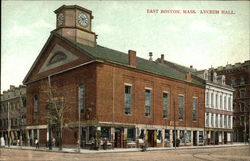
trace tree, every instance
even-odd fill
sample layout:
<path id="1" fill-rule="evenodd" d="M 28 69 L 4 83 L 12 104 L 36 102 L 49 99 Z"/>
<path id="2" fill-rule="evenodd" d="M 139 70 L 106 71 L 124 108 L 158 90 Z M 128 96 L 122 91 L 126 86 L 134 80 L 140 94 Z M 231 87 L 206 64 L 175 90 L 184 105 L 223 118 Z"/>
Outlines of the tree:
<path id="1" fill-rule="evenodd" d="M 49 124 L 50 125 L 52 125 L 57 128 L 56 129 L 58 134 L 58 138 L 59 150 L 62 150 L 62 146 L 63 130 L 67 117 L 66 118 L 66 113 L 70 112 L 70 107 L 66 105 L 65 99 L 63 94 L 59 92 L 58 91 L 56 88 L 51 87 L 51 85 L 49 85 L 47 89 L 45 91 L 47 95 L 47 117 L 45 117 Z M 49 139 L 51 145 L 51 137 Z M 50 133 L 49 135 L 51 135 Z"/>

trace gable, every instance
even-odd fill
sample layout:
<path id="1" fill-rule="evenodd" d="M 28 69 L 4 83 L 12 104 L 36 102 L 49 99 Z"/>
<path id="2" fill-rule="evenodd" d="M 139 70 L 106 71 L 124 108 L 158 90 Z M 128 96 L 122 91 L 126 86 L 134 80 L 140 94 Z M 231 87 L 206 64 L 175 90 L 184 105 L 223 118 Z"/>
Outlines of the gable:
<path id="1" fill-rule="evenodd" d="M 52 33 L 46 42 L 44 46 L 34 62 L 32 66 L 23 81 L 23 84 L 27 84 L 27 83 L 47 77 L 49 75 L 69 69 L 70 69 L 81 64 L 92 61 L 94 59 L 84 51 L 80 50 L 73 45 L 61 39 L 57 36 Z"/>
<path id="2" fill-rule="evenodd" d="M 60 66 L 74 61 L 78 59 L 79 59 L 79 57 L 73 54 L 73 53 L 59 45 L 60 44 L 56 44 L 53 48 L 49 54 L 49 55 L 42 66 L 38 73 L 39 73 L 55 68 Z"/>

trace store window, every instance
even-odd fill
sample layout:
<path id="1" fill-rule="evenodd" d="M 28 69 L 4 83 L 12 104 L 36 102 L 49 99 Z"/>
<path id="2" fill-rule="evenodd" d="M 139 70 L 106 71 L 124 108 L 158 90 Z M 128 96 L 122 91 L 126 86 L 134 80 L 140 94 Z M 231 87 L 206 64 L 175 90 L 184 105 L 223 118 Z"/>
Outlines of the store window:
<path id="1" fill-rule="evenodd" d="M 169 129 L 165 129 L 165 141 L 169 142 L 170 140 L 170 130 Z"/>
<path id="2" fill-rule="evenodd" d="M 135 142 L 135 128 L 128 128 L 127 131 L 127 139 L 128 143 Z"/>
<path id="3" fill-rule="evenodd" d="M 105 137 L 106 138 L 109 140 L 111 139 L 110 135 L 111 129 L 110 127 L 101 127 L 101 138 L 103 141 Z"/>
<path id="4" fill-rule="evenodd" d="M 186 133 L 186 143 L 191 143 L 191 131 L 189 129 Z"/>
<path id="5" fill-rule="evenodd" d="M 203 131 L 199 131 L 199 143 L 203 143 Z"/>
<path id="6" fill-rule="evenodd" d="M 157 132 L 157 142 L 160 143 L 162 142 L 162 132 L 163 131 L 159 130 Z"/>
<path id="7" fill-rule="evenodd" d="M 180 130 L 180 139 L 181 143 L 185 143 L 185 132 L 184 134 L 185 131 L 184 130 Z"/>

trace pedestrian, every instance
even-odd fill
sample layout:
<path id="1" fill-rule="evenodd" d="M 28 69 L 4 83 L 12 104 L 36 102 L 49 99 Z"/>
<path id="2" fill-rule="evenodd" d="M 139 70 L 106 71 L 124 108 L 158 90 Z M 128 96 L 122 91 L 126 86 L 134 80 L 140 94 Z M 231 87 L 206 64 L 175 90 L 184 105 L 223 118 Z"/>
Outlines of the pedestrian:
<path id="1" fill-rule="evenodd" d="M 21 145 L 20 144 L 19 138 L 17 141 L 17 146 Z"/>
<path id="2" fill-rule="evenodd" d="M 39 149 L 39 142 L 37 138 L 35 140 L 36 149 Z"/>
<path id="3" fill-rule="evenodd" d="M 108 140 L 105 136 L 104 138 L 103 145 L 103 149 L 106 150 L 107 148 Z"/>

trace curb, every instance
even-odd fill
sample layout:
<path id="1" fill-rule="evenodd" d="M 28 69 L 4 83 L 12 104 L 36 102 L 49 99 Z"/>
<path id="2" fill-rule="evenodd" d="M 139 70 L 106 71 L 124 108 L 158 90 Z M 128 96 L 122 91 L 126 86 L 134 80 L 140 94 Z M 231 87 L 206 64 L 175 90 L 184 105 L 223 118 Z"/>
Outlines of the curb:
<path id="1" fill-rule="evenodd" d="M 9 149 L 24 150 L 39 151 L 44 152 L 48 152 L 65 153 L 82 154 L 100 153 L 116 153 L 133 152 L 142 152 L 140 148 L 134 148 L 130 150 L 126 149 L 119 151 L 121 150 L 106 150 L 108 151 L 100 150 L 102 151 L 96 150 L 97 151 L 93 150 L 85 151 L 80 152 L 80 153 L 75 150 L 69 151 L 64 150 L 60 151 L 58 150 L 40 149 L 36 149 L 24 147 L 17 147 L 13 146 L 15 147 L 0 147 L 0 149 L 4 148 L 5 149 Z M 214 146 L 199 146 L 185 147 L 181 147 L 173 148 L 175 147 L 165 148 L 149 148 L 144 152 L 149 151 L 157 151 L 172 150 L 176 150 L 193 149 L 199 149 L 216 148 L 234 147 L 245 146 L 249 146 L 249 144 L 237 144 L 235 145 Z"/>

